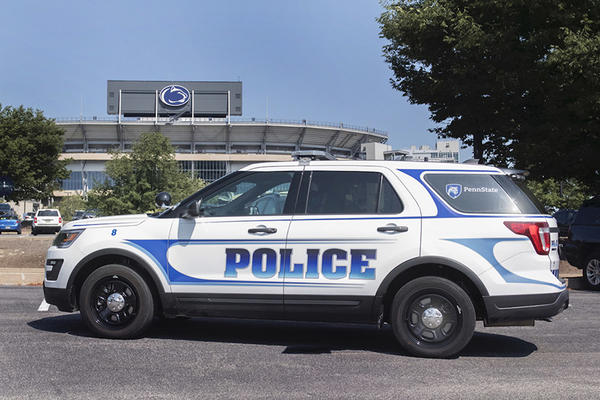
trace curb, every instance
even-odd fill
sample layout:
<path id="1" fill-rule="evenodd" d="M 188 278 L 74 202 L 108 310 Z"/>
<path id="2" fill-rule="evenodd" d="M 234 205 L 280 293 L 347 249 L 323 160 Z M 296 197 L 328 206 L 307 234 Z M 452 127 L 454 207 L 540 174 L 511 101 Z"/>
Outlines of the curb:
<path id="1" fill-rule="evenodd" d="M 44 268 L 0 268 L 0 286 L 41 286 L 43 282 L 45 270 Z"/>

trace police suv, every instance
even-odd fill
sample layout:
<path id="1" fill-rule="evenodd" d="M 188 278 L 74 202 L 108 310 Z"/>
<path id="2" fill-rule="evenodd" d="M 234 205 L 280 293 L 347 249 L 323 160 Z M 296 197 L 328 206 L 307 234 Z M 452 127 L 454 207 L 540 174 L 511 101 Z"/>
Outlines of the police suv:
<path id="1" fill-rule="evenodd" d="M 47 254 L 44 290 L 46 301 L 64 311 L 80 310 L 83 321 L 97 335 L 110 338 L 128 338 L 142 335 L 155 317 L 198 316 L 337 321 L 379 324 L 390 323 L 397 339 L 407 351 L 418 356 L 447 357 L 459 353 L 471 339 L 477 319 L 487 326 L 524 325 L 555 315 L 568 306 L 568 292 L 558 276 L 558 231 L 555 219 L 545 213 L 517 180 L 505 171 L 491 166 L 387 161 L 323 161 L 301 156 L 298 161 L 254 164 L 222 178 L 158 215 L 135 215 L 97 218 L 65 224 Z"/>

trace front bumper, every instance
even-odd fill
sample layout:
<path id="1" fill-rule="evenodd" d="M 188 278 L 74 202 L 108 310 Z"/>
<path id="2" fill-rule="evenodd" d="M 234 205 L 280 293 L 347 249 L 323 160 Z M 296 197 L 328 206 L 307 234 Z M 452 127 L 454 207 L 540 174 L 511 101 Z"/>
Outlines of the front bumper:
<path id="1" fill-rule="evenodd" d="M 69 312 L 75 311 L 76 308 L 71 300 L 71 295 L 67 289 L 59 288 L 48 288 L 44 283 L 43 288 L 45 301 L 49 304 L 57 306 L 60 311 Z"/>
<path id="2" fill-rule="evenodd" d="M 514 322 L 541 319 L 549 318 L 558 314 L 568 307 L 569 303 L 569 294 L 566 288 L 559 292 L 543 294 L 516 295 L 504 296 L 484 296 L 483 298 L 486 310 L 486 322 L 490 323 L 507 322 Z"/>

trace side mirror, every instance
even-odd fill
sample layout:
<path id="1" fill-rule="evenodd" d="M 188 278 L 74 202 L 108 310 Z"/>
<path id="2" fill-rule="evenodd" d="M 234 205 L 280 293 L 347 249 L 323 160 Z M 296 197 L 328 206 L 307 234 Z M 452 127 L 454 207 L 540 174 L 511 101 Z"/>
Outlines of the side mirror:
<path id="1" fill-rule="evenodd" d="M 202 215 L 203 215 L 202 200 L 201 198 L 200 200 L 192 202 L 187 208 L 182 217 L 185 218 L 193 219 Z"/>
<path id="2" fill-rule="evenodd" d="M 160 208 L 168 208 L 171 204 L 171 199 L 172 201 L 171 195 L 167 192 L 159 192 L 155 198 L 155 204 Z"/>

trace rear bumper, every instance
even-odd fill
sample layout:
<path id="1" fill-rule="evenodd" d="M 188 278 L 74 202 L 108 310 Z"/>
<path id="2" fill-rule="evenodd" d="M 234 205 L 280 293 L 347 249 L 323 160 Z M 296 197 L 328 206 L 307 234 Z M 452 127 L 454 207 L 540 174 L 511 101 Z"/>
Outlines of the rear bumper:
<path id="1" fill-rule="evenodd" d="M 67 289 L 55 288 L 49 288 L 44 285 L 43 288 L 45 301 L 49 304 L 57 306 L 60 311 L 71 312 L 76 310 L 76 307 L 71 303 L 70 294 Z"/>
<path id="2" fill-rule="evenodd" d="M 37 231 L 49 231 L 54 232 L 61 231 L 59 230 L 63 227 L 56 225 L 34 225 L 31 227 Z"/>
<path id="3" fill-rule="evenodd" d="M 569 303 L 569 294 L 567 288 L 557 293 L 521 295 L 499 296 L 484 296 L 483 298 L 487 314 L 487 323 L 508 322 L 512 322 L 541 319 L 548 318 L 558 314 L 568 307 Z"/>

